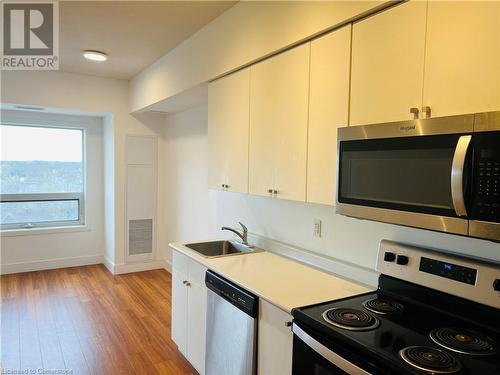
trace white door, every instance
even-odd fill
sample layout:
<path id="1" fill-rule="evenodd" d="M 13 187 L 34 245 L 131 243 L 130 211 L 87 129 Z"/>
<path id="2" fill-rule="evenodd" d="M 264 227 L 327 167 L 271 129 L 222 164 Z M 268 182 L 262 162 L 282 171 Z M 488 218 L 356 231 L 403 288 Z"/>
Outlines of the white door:
<path id="1" fill-rule="evenodd" d="M 207 295 L 207 289 L 204 285 L 200 285 L 195 282 L 190 282 L 188 288 L 188 309 L 187 318 L 188 322 L 187 331 L 187 357 L 192 365 L 194 366 L 201 375 L 205 374 L 205 357 L 206 323 Z"/>
<path id="2" fill-rule="evenodd" d="M 275 153 L 278 128 L 276 124 L 277 120 L 276 107 L 273 102 L 276 101 L 274 93 L 275 87 L 274 75 L 279 74 L 279 68 L 276 63 L 271 63 L 271 59 L 255 65 L 251 67 L 250 90 L 250 111 L 249 156 L 249 193 L 257 195 L 269 196 L 274 188 L 274 177 L 276 161 L 276 153 Z"/>
<path id="3" fill-rule="evenodd" d="M 276 63 L 281 66 L 282 76 L 277 78 L 279 89 L 273 93 L 279 99 L 276 108 L 278 117 L 276 124 L 278 129 L 276 147 L 275 188 L 277 198 L 301 201 L 306 201 L 307 142 L 308 110 L 309 91 L 310 53 L 310 44 L 305 44 L 281 55 L 281 60 Z"/>
<path id="4" fill-rule="evenodd" d="M 370 124 L 413 119 L 410 108 L 416 108 L 420 109 L 422 101 L 425 37 L 426 11 L 427 3 L 423 1 L 410 1 L 374 15 L 358 22 L 353 25 L 351 84 L 350 125 Z"/>
<path id="5" fill-rule="evenodd" d="M 428 8 L 423 105 L 431 108 L 432 117 L 500 110 L 500 1 L 455 1 L 451 2 L 429 1 Z"/>
<path id="6" fill-rule="evenodd" d="M 309 111 L 307 170 L 307 201 L 310 202 L 331 205 L 335 204 L 336 190 L 337 128 L 348 125 L 350 65 L 351 25 L 349 25 L 324 36 L 311 42 L 310 104 Z"/>
<path id="7" fill-rule="evenodd" d="M 245 69 L 213 82 L 209 84 L 208 95 L 208 122 L 209 156 L 209 188 L 214 189 L 219 189 L 245 193 L 248 192 L 248 142 L 249 120 L 249 89 L 250 69 Z"/>
<path id="8" fill-rule="evenodd" d="M 250 137 L 249 190 L 251 194 L 269 195 L 269 189 L 276 190 L 279 198 L 305 201 L 308 104 L 310 45 L 305 44 L 257 64 L 251 67 L 250 114 Z"/>
<path id="9" fill-rule="evenodd" d="M 292 363 L 293 335 L 287 323 L 292 321 L 292 316 L 269 303 L 261 299 L 260 301 L 258 331 L 258 375 L 291 375 L 292 371 Z"/>
<path id="10" fill-rule="evenodd" d="M 172 274 L 172 320 L 171 333 L 172 339 L 177 345 L 180 351 L 187 357 L 187 335 L 188 313 L 188 296 L 187 288 L 185 284 L 187 280 L 187 274 L 173 267 Z"/>

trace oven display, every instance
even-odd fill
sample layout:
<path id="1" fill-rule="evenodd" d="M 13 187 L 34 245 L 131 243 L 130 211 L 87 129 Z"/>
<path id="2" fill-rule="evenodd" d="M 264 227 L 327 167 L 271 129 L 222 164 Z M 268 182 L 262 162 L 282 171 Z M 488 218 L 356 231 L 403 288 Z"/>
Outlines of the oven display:
<path id="1" fill-rule="evenodd" d="M 450 263 L 424 257 L 421 257 L 419 269 L 420 271 L 432 274 L 454 280 L 471 285 L 475 285 L 477 274 L 477 270 L 462 266 Z"/>

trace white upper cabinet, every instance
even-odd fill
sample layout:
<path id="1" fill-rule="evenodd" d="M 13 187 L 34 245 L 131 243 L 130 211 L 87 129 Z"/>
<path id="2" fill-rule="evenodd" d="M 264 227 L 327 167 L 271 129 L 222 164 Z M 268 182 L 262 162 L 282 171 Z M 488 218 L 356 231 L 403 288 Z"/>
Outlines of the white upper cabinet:
<path id="1" fill-rule="evenodd" d="M 412 1 L 397 6 L 353 24 L 351 86 L 350 125 L 356 125 L 413 119 L 410 108 L 416 108 L 420 109 L 422 101 L 426 13 L 427 3 L 422 1 Z"/>
<path id="2" fill-rule="evenodd" d="M 432 117 L 478 112 L 500 110 L 500 1 L 478 1 L 454 2 L 429 1 L 428 6 L 423 105 L 430 107 Z"/>
<path id="3" fill-rule="evenodd" d="M 209 160 L 209 188 L 247 193 L 248 191 L 248 143 L 249 121 L 249 85 L 250 73 L 248 68 L 213 82 L 209 84 L 208 93 L 208 118 Z"/>
<path id="4" fill-rule="evenodd" d="M 249 191 L 253 194 L 269 196 L 269 191 L 274 191 L 274 195 L 279 198 L 303 201 L 306 199 L 306 165 L 308 109 L 310 44 L 304 44 L 251 67 L 250 112 L 249 177 Z"/>
<path id="5" fill-rule="evenodd" d="M 335 205 L 336 175 L 337 129 L 348 125 L 350 63 L 351 26 L 349 25 L 311 42 L 310 102 L 309 115 L 308 145 L 307 182 L 307 201 L 310 202 L 331 205 Z"/>
<path id="6" fill-rule="evenodd" d="M 397 5 L 270 58 L 209 84 L 209 188 L 332 205 L 336 202 L 336 165 L 337 129 L 342 126 L 371 124 L 459 114 L 500 110 L 500 1 L 455 2 L 437 1 L 409 1 Z"/>

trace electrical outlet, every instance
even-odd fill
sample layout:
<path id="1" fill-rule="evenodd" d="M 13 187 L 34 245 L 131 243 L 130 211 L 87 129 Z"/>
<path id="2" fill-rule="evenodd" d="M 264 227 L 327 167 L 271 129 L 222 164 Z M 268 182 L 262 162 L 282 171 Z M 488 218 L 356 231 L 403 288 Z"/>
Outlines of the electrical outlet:
<path id="1" fill-rule="evenodd" d="M 320 219 L 314 219 L 313 224 L 313 237 L 321 238 L 321 225 L 322 223 Z"/>

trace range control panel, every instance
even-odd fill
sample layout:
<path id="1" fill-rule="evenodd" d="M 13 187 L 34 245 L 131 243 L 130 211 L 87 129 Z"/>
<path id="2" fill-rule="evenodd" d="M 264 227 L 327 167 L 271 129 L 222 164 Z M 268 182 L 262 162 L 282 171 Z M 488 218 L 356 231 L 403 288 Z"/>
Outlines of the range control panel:
<path id="1" fill-rule="evenodd" d="M 500 309 L 500 265 L 446 253 L 403 244 L 386 240 L 382 240 L 380 244 L 377 265 L 377 270 L 383 274 L 424 286 Z"/>
<path id="2" fill-rule="evenodd" d="M 477 274 L 477 270 L 448 262 L 444 262 L 434 259 L 425 257 L 421 257 L 420 262 L 419 271 L 425 272 L 439 276 L 451 279 L 471 285 L 475 285 L 476 281 Z"/>

